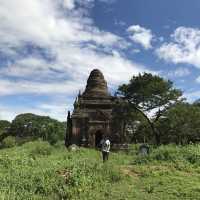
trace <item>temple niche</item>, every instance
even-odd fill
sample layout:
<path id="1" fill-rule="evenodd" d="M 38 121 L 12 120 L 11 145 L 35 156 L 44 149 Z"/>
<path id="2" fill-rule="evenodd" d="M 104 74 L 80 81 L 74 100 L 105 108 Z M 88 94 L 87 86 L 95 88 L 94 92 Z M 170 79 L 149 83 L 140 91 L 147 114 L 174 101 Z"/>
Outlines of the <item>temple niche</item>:
<path id="1" fill-rule="evenodd" d="M 68 119 L 67 123 L 68 127 L 68 131 L 66 141 L 67 145 L 75 144 L 77 145 L 93 147 L 98 147 L 102 138 L 103 134 L 107 135 L 110 139 L 112 143 L 123 143 L 123 138 L 122 127 L 118 120 L 116 122 L 115 117 L 114 109 L 117 100 L 116 97 L 111 96 L 108 90 L 107 83 L 104 78 L 102 72 L 95 68 L 90 74 L 87 83 L 85 91 L 83 93 L 79 93 L 74 103 L 74 109 L 72 115 L 68 112 Z"/>

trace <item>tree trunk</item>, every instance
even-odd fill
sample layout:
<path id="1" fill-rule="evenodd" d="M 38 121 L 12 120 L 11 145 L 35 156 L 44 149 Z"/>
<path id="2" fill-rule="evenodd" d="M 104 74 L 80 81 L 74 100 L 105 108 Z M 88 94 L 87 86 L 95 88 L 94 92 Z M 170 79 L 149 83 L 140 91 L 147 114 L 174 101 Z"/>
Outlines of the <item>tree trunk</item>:
<path id="1" fill-rule="evenodd" d="M 151 128 L 153 134 L 155 138 L 156 145 L 160 145 L 160 141 L 161 143 L 160 138 L 160 133 L 159 132 L 154 125 L 153 121 L 152 123 L 151 121 L 145 113 L 135 106 L 131 104 L 135 109 L 143 115 L 149 124 Z"/>
<path id="2" fill-rule="evenodd" d="M 126 121 L 124 119 L 123 124 L 123 141 L 121 142 L 126 142 Z"/>
<path id="3" fill-rule="evenodd" d="M 149 118 L 143 113 L 143 117 L 144 115 L 147 120 L 152 130 L 152 132 L 155 138 L 156 145 L 160 145 L 160 134 L 156 128 L 155 127 L 153 122 L 151 122 Z"/>

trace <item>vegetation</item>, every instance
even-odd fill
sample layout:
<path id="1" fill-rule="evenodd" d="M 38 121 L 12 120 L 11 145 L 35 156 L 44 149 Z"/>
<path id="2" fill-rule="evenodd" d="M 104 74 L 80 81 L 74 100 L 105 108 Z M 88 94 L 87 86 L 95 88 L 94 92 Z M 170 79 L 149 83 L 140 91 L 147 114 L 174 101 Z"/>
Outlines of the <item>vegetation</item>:
<path id="1" fill-rule="evenodd" d="M 117 94 L 120 99 L 116 105 L 116 114 L 115 118 L 122 121 L 124 125 L 123 129 L 125 133 L 129 129 L 133 129 L 127 138 L 127 133 L 125 134 L 129 143 L 145 142 L 153 144 L 170 144 L 168 143 L 183 144 L 196 143 L 200 141 L 200 100 L 196 100 L 193 104 L 189 103 L 181 96 L 182 92 L 174 87 L 172 82 L 156 75 L 146 73 L 133 76 L 129 83 L 119 86 Z"/>
<path id="2" fill-rule="evenodd" d="M 12 136 L 7 136 L 9 137 L 4 138 L 2 142 L 2 146 L 0 147 L 4 148 L 8 148 L 13 147 L 16 145 L 16 138 Z"/>
<path id="3" fill-rule="evenodd" d="M 170 108 L 167 112 L 164 113 L 164 118 L 160 120 L 157 126 L 162 132 L 161 141 L 163 143 L 170 143 L 183 144 L 195 143 L 200 141 L 200 106 L 196 105 L 197 104 L 182 103 L 178 103 Z"/>
<path id="4" fill-rule="evenodd" d="M 168 144 L 172 143 L 186 145 L 184 144 L 197 143 L 200 141 L 200 106 L 195 104 L 191 104 L 184 102 L 180 102 L 176 104 L 175 104 L 163 113 L 162 117 L 155 123 L 156 129 L 158 129 L 160 134 L 160 143 L 163 144 Z M 140 117 L 134 118 L 140 121 L 136 131 L 132 133 L 131 138 L 129 141 L 132 142 L 132 141 L 136 143 L 138 142 L 142 142 L 147 141 L 145 142 L 154 144 L 153 135 L 150 127 L 146 120 L 140 116 Z"/>
<path id="5" fill-rule="evenodd" d="M 171 199 L 176 200 L 200 200 L 200 187 L 199 183 L 200 177 L 200 145 L 176 146 L 175 145 L 161 146 L 158 148 L 151 148 L 151 154 L 145 157 L 137 154 L 137 145 L 133 145 L 127 154 L 121 152 L 115 153 L 111 153 L 110 159 L 107 163 L 103 164 L 101 158 L 101 153 L 95 150 L 81 148 L 76 151 L 68 151 L 63 145 L 51 146 L 49 143 L 41 141 L 34 141 L 17 147 L 6 149 L 0 151 L 0 199 L 14 199 L 25 200 L 30 199 L 39 200 L 43 199 L 54 200 L 58 199 L 105 200 L 114 199 L 119 200 L 124 199 L 129 200 L 142 200 L 149 199 L 158 200 L 162 199 L 169 200 Z"/>
<path id="6" fill-rule="evenodd" d="M 4 129 L 10 126 L 10 122 L 5 120 L 0 120 L 0 135 L 4 133 L 3 132 L 6 130 Z"/>
<path id="7" fill-rule="evenodd" d="M 182 144 L 196 143 L 200 141 L 200 100 L 196 100 L 193 104 L 187 103 L 182 97 L 182 92 L 174 87 L 172 82 L 156 75 L 153 75 L 149 73 L 144 73 L 137 76 L 133 76 L 129 83 L 121 85 L 116 93 L 118 97 L 113 112 L 113 118 L 116 125 L 114 132 L 124 132 L 124 136 L 119 138 L 119 142 L 138 143 L 146 142 L 152 144 L 167 144 L 171 143 Z M 66 131 L 65 123 L 63 123 L 46 116 L 40 116 L 29 113 L 16 116 L 17 117 L 11 123 L 7 121 L 0 121 L 0 139 L 1 147 L 11 147 L 16 144 L 22 144 L 25 142 L 35 140 L 39 138 L 52 144 L 65 139 L 66 146 L 70 145 L 68 139 L 71 127 L 71 120 L 68 112 L 68 126 Z"/>
<path id="8" fill-rule="evenodd" d="M 0 140 L 6 147 L 5 143 L 10 143 L 14 138 L 15 136 L 16 143 L 20 144 L 25 142 L 34 140 L 40 138 L 45 141 L 49 141 L 51 144 L 55 144 L 56 142 L 60 140 L 64 140 L 65 134 L 65 124 L 58 121 L 45 116 L 41 116 L 29 113 L 25 113 L 27 114 L 21 114 L 19 115 L 10 123 L 6 121 L 1 121 L 0 126 L 0 130 L 2 133 L 0 139 Z M 9 127 L 8 131 L 4 128 Z"/>
<path id="9" fill-rule="evenodd" d="M 4 120 L 0 120 L 0 141 L 2 141 L 4 137 L 5 134 L 6 136 L 8 129 L 9 128 L 11 123 L 8 121 Z"/>
<path id="10" fill-rule="evenodd" d="M 103 165 L 100 152 L 93 149 L 88 149 L 80 148 L 75 151 L 71 151 L 65 148 L 64 141 L 66 130 L 65 124 L 45 116 L 40 116 L 28 113 L 19 115 L 11 122 L 0 120 L 0 141 L 1 145 L 0 156 L 0 199 L 28 200 L 58 199 L 105 200 L 113 199 L 120 200 L 143 200 L 147 199 L 158 200 L 162 199 L 167 200 L 200 200 L 200 146 L 198 143 L 200 140 L 200 99 L 190 104 L 181 99 L 181 91 L 174 88 L 172 82 L 165 80 L 159 76 L 145 73 L 145 74 L 133 77 L 130 82 L 119 87 L 117 94 L 121 97 L 116 104 L 114 110 L 116 114 L 113 118 L 118 122 L 123 122 L 121 127 L 125 134 L 121 142 L 137 143 L 146 142 L 150 144 L 167 144 L 169 145 L 150 146 L 150 154 L 146 156 L 138 154 L 138 144 L 132 145 L 130 149 L 126 153 L 122 152 L 112 153 L 108 162 Z M 156 110 L 155 116 L 148 114 Z"/>
<path id="11" fill-rule="evenodd" d="M 154 136 L 157 144 L 160 144 L 160 136 L 161 134 L 158 129 L 157 130 L 155 125 L 162 115 L 165 110 L 166 110 L 175 103 L 180 100 L 182 93 L 180 90 L 173 88 L 173 82 L 165 80 L 161 77 L 148 73 L 144 73 L 137 76 L 133 76 L 129 83 L 119 86 L 117 94 L 123 97 L 124 100 L 126 100 L 129 107 L 129 110 L 134 109 L 134 111 L 138 112 L 147 120 Z M 156 110 L 155 116 L 153 118 L 149 117 L 147 113 L 150 113 Z"/>

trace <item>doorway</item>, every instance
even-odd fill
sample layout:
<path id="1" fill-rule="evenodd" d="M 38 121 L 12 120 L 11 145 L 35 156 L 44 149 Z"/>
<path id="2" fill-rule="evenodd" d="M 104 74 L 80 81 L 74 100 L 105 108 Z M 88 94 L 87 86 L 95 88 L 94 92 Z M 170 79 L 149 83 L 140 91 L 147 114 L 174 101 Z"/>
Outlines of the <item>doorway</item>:
<path id="1" fill-rule="evenodd" d="M 101 146 L 101 144 L 100 143 L 103 137 L 103 134 L 101 130 L 98 130 L 95 134 L 95 146 L 96 148 L 100 148 Z"/>

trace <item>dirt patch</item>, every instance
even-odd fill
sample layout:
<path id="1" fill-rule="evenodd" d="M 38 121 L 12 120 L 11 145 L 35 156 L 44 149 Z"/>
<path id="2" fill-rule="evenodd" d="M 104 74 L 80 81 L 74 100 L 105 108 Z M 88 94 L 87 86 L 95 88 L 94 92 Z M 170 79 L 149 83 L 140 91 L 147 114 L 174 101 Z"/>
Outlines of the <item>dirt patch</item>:
<path id="1" fill-rule="evenodd" d="M 62 170 L 56 171 L 58 175 L 62 176 L 65 180 L 66 181 L 68 181 L 69 177 L 70 179 L 71 173 L 69 170 L 65 169 Z"/>
<path id="2" fill-rule="evenodd" d="M 139 178 L 141 174 L 135 170 L 134 170 L 132 166 L 125 166 L 127 167 L 122 167 L 121 170 L 121 172 L 125 175 L 136 178 Z"/>

